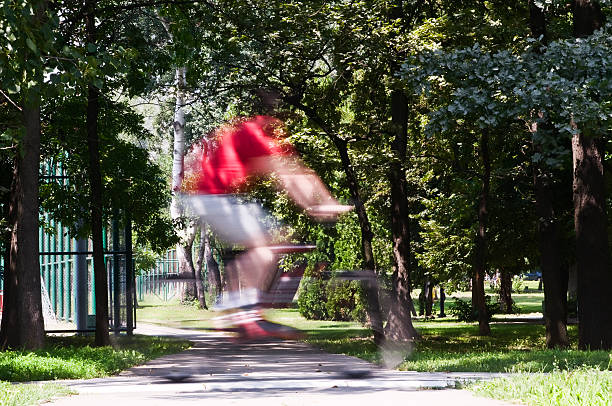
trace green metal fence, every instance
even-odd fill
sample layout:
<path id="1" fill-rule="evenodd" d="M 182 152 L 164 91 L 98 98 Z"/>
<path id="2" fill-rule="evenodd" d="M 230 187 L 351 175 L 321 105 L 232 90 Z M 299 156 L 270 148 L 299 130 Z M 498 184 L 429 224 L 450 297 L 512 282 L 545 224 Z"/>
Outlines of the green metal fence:
<path id="1" fill-rule="evenodd" d="M 95 329 L 95 324 L 90 323 L 95 319 L 95 283 L 93 275 L 93 263 L 91 242 L 87 240 L 78 240 L 69 236 L 67 227 L 52 219 L 48 213 L 42 213 L 40 217 L 39 240 L 41 282 L 41 293 L 43 301 L 43 311 L 51 313 L 53 317 L 63 321 L 75 324 L 74 328 L 53 329 L 53 331 L 78 331 Z M 112 227 L 106 227 L 103 234 L 104 261 L 108 276 L 109 320 L 110 328 L 116 332 L 125 331 L 131 334 L 136 325 L 135 310 L 134 279 L 130 214 L 116 212 Z M 61 163 L 46 161 L 41 166 L 41 182 L 56 182 L 67 186 L 68 176 L 62 171 Z M 119 230 L 119 217 L 125 225 L 123 230 Z M 0 270 L 4 270 L 5 264 L 0 256 Z M 4 286 L 3 278 L 0 278 L 0 292 Z"/>
<path id="2" fill-rule="evenodd" d="M 157 259 L 152 269 L 142 273 L 136 277 L 136 289 L 138 300 L 140 301 L 144 300 L 146 296 L 153 296 L 162 301 L 170 301 L 179 297 L 185 284 L 189 282 L 189 279 L 183 279 L 179 278 L 179 265 L 175 249 L 170 249 Z M 206 289 L 208 290 L 207 275 L 208 271 L 206 263 L 204 261 L 201 275 Z M 195 260 L 200 247 L 198 243 L 194 243 L 192 249 L 192 255 Z M 215 259 L 222 270 L 223 262 L 220 256 Z"/>

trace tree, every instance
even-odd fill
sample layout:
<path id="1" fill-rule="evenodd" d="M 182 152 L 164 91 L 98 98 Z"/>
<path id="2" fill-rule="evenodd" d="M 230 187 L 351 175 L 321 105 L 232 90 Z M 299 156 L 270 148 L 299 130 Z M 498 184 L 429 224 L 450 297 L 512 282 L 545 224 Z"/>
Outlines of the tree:
<path id="1" fill-rule="evenodd" d="M 408 184 L 406 179 L 405 170 L 407 146 L 408 104 L 406 96 L 402 88 L 395 83 L 396 88 L 392 89 L 390 101 L 391 105 L 391 150 L 393 154 L 388 170 L 391 204 L 391 223 L 394 267 L 393 274 L 393 298 L 386 328 L 388 337 L 398 340 L 410 340 L 420 337 L 412 325 L 410 310 L 413 306 L 410 294 L 411 288 L 411 279 L 410 226 L 408 204 Z M 390 6 L 389 15 L 392 24 L 396 21 L 403 29 L 407 25 L 403 8 L 403 2 L 400 0 L 395 2 Z M 389 77 L 395 76 L 399 70 L 398 61 L 391 59 Z M 397 59 L 405 57 L 404 52 L 398 52 Z"/>
<path id="2" fill-rule="evenodd" d="M 87 105 L 86 122 L 87 134 L 89 181 L 91 190 L 90 215 L 93 255 L 94 278 L 96 289 L 95 307 L 96 311 L 96 322 L 95 345 L 100 346 L 110 345 L 109 330 L 108 285 L 106 268 L 104 264 L 102 210 L 102 186 L 100 166 L 99 139 L 98 126 L 100 90 L 92 81 L 87 84 Z M 86 10 L 85 20 L 88 49 L 97 49 L 98 43 L 96 23 L 97 11 L 97 0 L 87 0 L 85 4 Z M 95 58 L 95 51 L 89 51 L 90 55 Z"/>
<path id="3" fill-rule="evenodd" d="M 8 225 L 11 231 L 8 265 L 4 271 L 5 289 L 5 302 L 0 335 L 0 347 L 36 349 L 44 345 L 44 325 L 42 311 L 38 248 L 38 179 L 40 136 L 40 110 L 42 94 L 45 90 L 43 75 L 45 64 L 44 54 L 51 51 L 53 45 L 52 26 L 58 22 L 48 11 L 47 1 L 26 2 L 5 2 L 1 10 L 2 16 L 0 25 L 5 43 L 0 60 L 2 72 L 2 88 L 19 97 L 16 102 L 3 91 L 4 98 L 21 113 L 21 121 L 17 135 L 12 181 L 8 214 Z"/>
<path id="4" fill-rule="evenodd" d="M 575 123 L 575 130 L 572 137 L 574 208 L 576 240 L 576 256 L 578 272 L 578 302 L 579 332 L 579 348 L 608 349 L 612 348 L 612 303 L 606 299 L 612 282 L 612 269 L 610 269 L 610 258 L 608 240 L 604 172 L 605 138 L 597 133 L 591 134 L 579 125 Z M 578 0 L 574 2 L 573 19 L 573 35 L 578 38 L 588 37 L 603 26 L 604 16 L 598 1 Z"/>
<path id="5" fill-rule="evenodd" d="M 537 216 L 537 226 L 540 255 L 540 265 L 544 287 L 545 303 L 544 317 L 546 328 L 546 342 L 548 348 L 560 347 L 564 348 L 569 346 L 569 338 L 567 334 L 567 286 L 569 261 L 564 256 L 562 246 L 561 231 L 561 208 L 559 204 L 555 205 L 555 194 L 559 194 L 558 170 L 554 172 L 543 158 L 534 163 L 534 176 L 535 208 Z M 545 46 L 548 41 L 545 11 L 533 1 L 529 1 L 531 35 Z M 545 145 L 541 142 L 547 138 L 546 131 L 554 131 L 554 127 L 544 122 L 539 124 L 535 122 L 530 127 L 534 132 L 534 153 L 542 156 L 549 155 Z M 535 52 L 542 53 L 542 48 L 535 48 Z"/>

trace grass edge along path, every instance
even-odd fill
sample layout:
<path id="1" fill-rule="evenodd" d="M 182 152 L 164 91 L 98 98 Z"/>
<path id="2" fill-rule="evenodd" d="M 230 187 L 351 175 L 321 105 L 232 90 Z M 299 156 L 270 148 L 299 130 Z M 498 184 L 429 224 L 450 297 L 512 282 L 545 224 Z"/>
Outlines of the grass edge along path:
<path id="1" fill-rule="evenodd" d="M 603 371 L 589 367 L 583 367 L 572 370 L 558 370 L 547 373 L 521 373 L 511 376 L 472 384 L 466 387 L 476 395 L 500 400 L 517 401 L 532 406 L 558 405 L 569 406 L 612 406 L 612 371 Z"/>
<path id="2" fill-rule="evenodd" d="M 136 336 L 112 337 L 113 346 L 99 347 L 93 347 L 93 336 L 87 336 L 47 337 L 47 344 L 42 350 L 28 351 L 11 350 L 0 352 L 0 381 L 22 382 L 64 379 L 87 379 L 107 376 L 115 374 L 130 367 L 141 364 L 164 355 L 179 352 L 190 347 L 189 341 L 148 336 Z"/>
<path id="3" fill-rule="evenodd" d="M 0 352 L 0 406 L 22 406 L 38 404 L 43 401 L 73 393 L 70 389 L 58 383 L 35 383 L 19 384 L 15 382 L 21 382 L 64 379 L 84 379 L 109 376 L 131 367 L 165 355 L 179 352 L 190 347 L 191 343 L 185 340 L 135 335 L 131 337 L 125 336 L 111 337 L 114 346 L 102 347 L 92 347 L 93 336 L 47 337 L 47 345 L 41 350 L 32 352 L 11 350 Z"/>
<path id="4" fill-rule="evenodd" d="M 57 397 L 75 394 L 72 390 L 62 385 L 54 383 L 28 384 L 15 384 L 0 381 L 0 406 L 9 406 L 36 405 L 43 401 L 47 401 Z"/>

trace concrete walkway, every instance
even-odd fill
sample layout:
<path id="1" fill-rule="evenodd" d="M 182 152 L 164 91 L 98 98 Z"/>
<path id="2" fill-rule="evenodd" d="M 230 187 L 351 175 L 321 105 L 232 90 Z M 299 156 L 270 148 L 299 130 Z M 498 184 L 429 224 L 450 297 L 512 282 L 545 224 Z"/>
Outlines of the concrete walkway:
<path id="1" fill-rule="evenodd" d="M 144 365 L 132 368 L 115 377 L 86 380 L 61 381 L 76 391 L 78 395 L 53 400 L 54 405 L 116 406 L 121 405 L 137 406 L 206 404 L 211 405 L 276 405 L 299 406 L 354 404 L 359 405 L 390 404 L 394 402 L 424 402 L 429 405 L 450 404 L 454 406 L 505 405 L 510 403 L 475 397 L 468 391 L 455 389 L 456 383 L 480 379 L 490 379 L 503 374 L 469 373 L 428 373 L 406 372 L 380 369 L 360 359 L 336 354 L 329 354 L 300 342 L 274 341 L 243 344 L 235 344 L 218 334 L 146 325 L 141 325 L 135 332 L 140 334 L 181 337 L 192 341 L 195 345 L 186 351 L 154 360 Z M 360 379 L 347 378 L 346 373 L 355 371 L 370 375 Z M 188 377 L 180 382 L 173 382 L 169 377 L 177 378 Z"/>

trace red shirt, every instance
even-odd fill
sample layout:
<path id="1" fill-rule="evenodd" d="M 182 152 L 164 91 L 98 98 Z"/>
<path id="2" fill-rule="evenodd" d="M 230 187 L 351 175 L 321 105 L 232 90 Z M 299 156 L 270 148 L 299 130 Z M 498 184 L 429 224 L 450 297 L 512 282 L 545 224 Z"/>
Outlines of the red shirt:
<path id="1" fill-rule="evenodd" d="M 267 156 L 284 155 L 290 152 L 285 148 L 281 147 L 275 139 L 267 135 L 263 128 L 277 120 L 267 116 L 258 116 L 241 124 L 234 130 L 224 135 L 218 142 L 218 146 L 212 151 L 208 157 L 202 157 L 201 173 L 198 177 L 196 192 L 206 194 L 224 194 L 231 193 L 246 180 L 248 176 L 254 173 L 254 169 L 251 164 L 253 159 Z"/>

